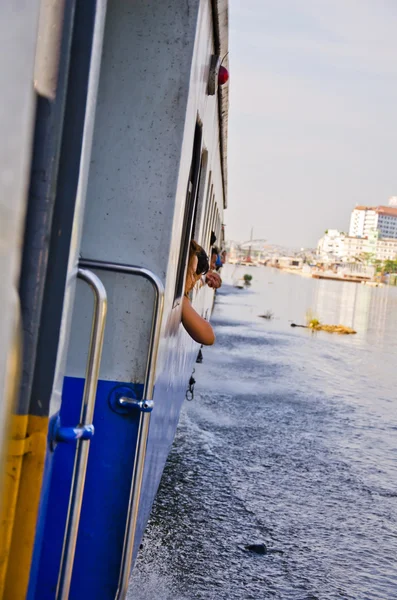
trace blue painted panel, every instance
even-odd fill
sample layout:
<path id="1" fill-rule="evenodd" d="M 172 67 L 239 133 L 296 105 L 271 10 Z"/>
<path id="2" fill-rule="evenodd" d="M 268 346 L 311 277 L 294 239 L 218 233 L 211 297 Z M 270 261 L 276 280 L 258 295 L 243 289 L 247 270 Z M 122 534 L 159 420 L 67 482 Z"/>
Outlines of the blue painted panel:
<path id="1" fill-rule="evenodd" d="M 138 416 L 116 414 L 109 406 L 109 398 L 116 386 L 130 387 L 138 398 L 142 397 L 143 385 L 106 381 L 101 380 L 98 384 L 94 422 L 95 434 L 90 444 L 89 460 L 73 574 L 70 600 L 80 600 L 90 598 L 97 600 L 114 600 L 117 587 L 137 433 Z M 157 380 L 154 397 L 155 406 L 152 412 L 134 555 L 135 560 L 158 487 L 166 460 L 173 441 L 186 388 L 198 348 L 189 339 L 185 342 L 168 349 L 162 371 Z M 34 600 L 54 600 L 56 588 L 74 459 L 75 445 L 58 444 L 53 455 L 53 466 L 50 482 L 41 553 L 37 551 L 38 572 L 36 589 L 28 598 Z M 75 426 L 79 421 L 84 382 L 82 378 L 65 377 L 60 417 L 63 426 Z"/>
<path id="2" fill-rule="evenodd" d="M 138 416 L 118 415 L 109 408 L 108 399 L 110 393 L 119 382 L 99 381 L 94 419 L 95 434 L 91 442 L 86 482 L 74 568 L 70 599 L 93 598 L 100 600 L 113 599 L 116 591 L 125 526 L 125 522 L 137 434 Z M 68 444 L 57 444 L 54 454 L 48 506 L 35 595 L 35 600 L 53 600 L 56 588 L 74 459 L 75 447 Z M 84 379 L 65 377 L 61 413 L 62 426 L 75 426 L 79 421 Z M 130 385 L 141 398 L 142 385 Z"/>

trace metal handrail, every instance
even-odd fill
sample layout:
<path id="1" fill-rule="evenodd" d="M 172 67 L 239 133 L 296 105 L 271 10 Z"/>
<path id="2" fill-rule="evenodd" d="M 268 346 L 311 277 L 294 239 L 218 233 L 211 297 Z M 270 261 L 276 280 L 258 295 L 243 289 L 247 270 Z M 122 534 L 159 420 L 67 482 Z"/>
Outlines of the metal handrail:
<path id="1" fill-rule="evenodd" d="M 142 410 L 140 414 L 134 463 L 127 514 L 127 521 L 124 539 L 117 592 L 115 600 L 124 600 L 127 590 L 134 546 L 145 459 L 150 420 L 150 411 Z M 139 276 L 149 281 L 152 285 L 155 295 L 144 384 L 143 397 L 143 404 L 147 400 L 152 407 L 155 378 L 155 369 L 160 339 L 162 317 L 164 305 L 164 287 L 162 281 L 152 272 L 146 268 L 130 265 L 82 259 L 80 265 L 91 269 L 107 271 Z"/>
<path id="2" fill-rule="evenodd" d="M 56 600 L 67 600 L 69 595 L 80 517 L 87 468 L 90 440 L 81 438 L 77 443 L 66 524 L 56 595 Z M 105 288 L 98 276 L 88 270 L 79 268 L 78 277 L 89 284 L 94 294 L 94 310 L 83 397 L 80 420 L 80 427 L 92 425 L 94 412 L 98 379 L 103 345 L 107 311 L 107 296 Z"/>

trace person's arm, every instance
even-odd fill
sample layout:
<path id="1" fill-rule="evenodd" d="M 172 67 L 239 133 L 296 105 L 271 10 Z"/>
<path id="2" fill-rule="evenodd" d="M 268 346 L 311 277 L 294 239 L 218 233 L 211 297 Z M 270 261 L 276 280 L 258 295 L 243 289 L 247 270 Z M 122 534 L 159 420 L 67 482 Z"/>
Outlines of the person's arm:
<path id="1" fill-rule="evenodd" d="M 202 318 L 194 309 L 189 300 L 185 295 L 182 302 L 182 322 L 185 329 L 192 339 L 198 343 L 205 345 L 212 345 L 215 341 L 215 335 L 209 322 Z"/>

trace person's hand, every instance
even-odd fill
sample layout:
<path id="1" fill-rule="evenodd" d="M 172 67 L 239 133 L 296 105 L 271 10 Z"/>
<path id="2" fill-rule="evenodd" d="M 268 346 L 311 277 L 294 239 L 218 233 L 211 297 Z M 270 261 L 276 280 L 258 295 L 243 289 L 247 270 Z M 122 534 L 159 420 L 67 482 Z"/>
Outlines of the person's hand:
<path id="1" fill-rule="evenodd" d="M 206 282 L 209 287 L 213 289 L 217 289 L 221 287 L 222 283 L 221 277 L 218 275 L 220 274 L 210 271 L 206 274 L 205 278 Z"/>

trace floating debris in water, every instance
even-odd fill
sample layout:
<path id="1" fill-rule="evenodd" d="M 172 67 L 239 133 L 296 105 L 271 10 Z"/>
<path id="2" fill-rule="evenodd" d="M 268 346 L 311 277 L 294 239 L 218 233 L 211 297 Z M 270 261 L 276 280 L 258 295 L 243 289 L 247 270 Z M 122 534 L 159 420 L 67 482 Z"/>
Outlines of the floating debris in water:
<path id="1" fill-rule="evenodd" d="M 261 543 L 262 544 L 250 544 L 245 546 L 245 550 L 249 551 L 253 553 L 263 555 L 267 553 L 268 551 L 267 547 L 265 544 Z"/>
<path id="2" fill-rule="evenodd" d="M 274 315 L 272 311 L 268 310 L 262 315 L 257 315 L 261 318 L 265 318 L 264 319 L 270 320 L 272 319 Z"/>
<path id="3" fill-rule="evenodd" d="M 314 326 L 309 325 L 309 329 L 310 328 L 317 331 L 325 331 L 331 333 L 336 333 L 344 335 L 352 334 L 356 334 L 357 332 L 353 329 L 349 327 L 341 325 L 325 325 L 320 324 L 316 325 L 312 325 Z"/>
<path id="4" fill-rule="evenodd" d="M 252 553 L 260 555 L 271 554 L 284 554 L 284 552 L 283 551 L 279 549 L 269 548 L 263 543 L 260 543 L 256 544 L 249 544 L 245 546 L 244 545 L 244 550 Z"/>
<path id="5" fill-rule="evenodd" d="M 303 325 L 291 323 L 291 327 L 295 327 L 306 328 L 310 329 L 313 331 L 325 331 L 331 333 L 337 333 L 343 335 L 356 334 L 357 332 L 353 329 L 349 327 L 342 325 L 330 325 L 322 324 L 316 319 L 312 319 L 307 325 Z"/>

